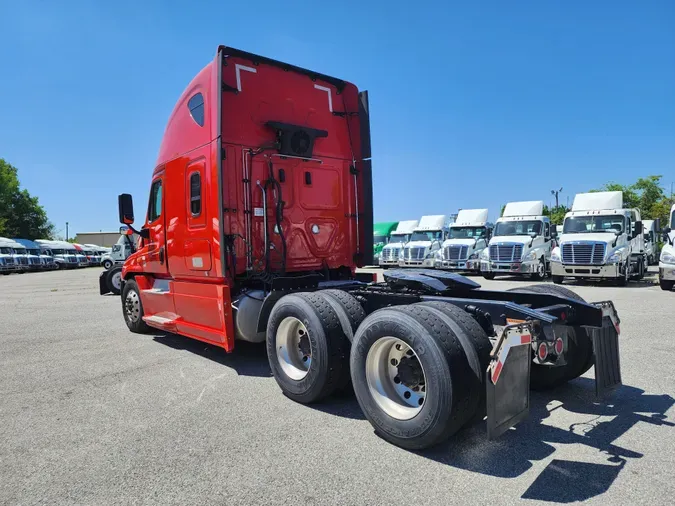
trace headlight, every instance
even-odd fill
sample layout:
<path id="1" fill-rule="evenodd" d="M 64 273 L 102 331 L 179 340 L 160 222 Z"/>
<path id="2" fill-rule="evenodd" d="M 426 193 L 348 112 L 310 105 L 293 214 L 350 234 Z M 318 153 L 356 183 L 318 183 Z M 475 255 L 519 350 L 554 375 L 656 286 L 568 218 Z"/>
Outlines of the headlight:
<path id="1" fill-rule="evenodd" d="M 473 260 L 473 259 L 477 259 L 479 257 L 479 253 L 476 252 L 469 255 L 468 259 Z"/>
<path id="2" fill-rule="evenodd" d="M 442 250 L 440 249 L 436 251 L 434 255 L 436 259 L 441 260 L 442 260 Z"/>
<path id="3" fill-rule="evenodd" d="M 608 259 L 608 263 L 617 263 L 621 262 L 623 253 L 625 250 L 625 248 L 619 248 L 610 255 Z"/>
<path id="4" fill-rule="evenodd" d="M 481 259 L 485 260 L 489 260 L 489 252 L 488 248 L 485 248 L 481 253 Z"/>
<path id="5" fill-rule="evenodd" d="M 431 259 L 435 257 L 437 252 L 435 251 L 431 251 L 425 255 L 425 259 Z M 439 249 L 438 251 L 440 251 Z"/>
<path id="6" fill-rule="evenodd" d="M 523 258 L 525 260 L 533 260 L 537 258 L 537 253 L 536 251 L 532 251 L 530 252 L 525 254 Z"/>
<path id="7" fill-rule="evenodd" d="M 561 262 L 560 251 L 560 249 L 558 248 L 554 248 L 551 253 L 551 261 L 554 262 Z"/>
<path id="8" fill-rule="evenodd" d="M 660 262 L 671 264 L 675 264 L 675 256 L 665 251 L 662 251 L 660 258 Z"/>

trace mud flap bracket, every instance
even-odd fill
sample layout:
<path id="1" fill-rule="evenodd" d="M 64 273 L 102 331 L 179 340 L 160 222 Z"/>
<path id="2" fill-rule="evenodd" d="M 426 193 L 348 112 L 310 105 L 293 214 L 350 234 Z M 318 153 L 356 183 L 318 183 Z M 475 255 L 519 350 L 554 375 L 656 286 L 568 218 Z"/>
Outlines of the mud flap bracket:
<path id="1" fill-rule="evenodd" d="M 491 361 L 486 374 L 487 426 L 488 438 L 492 440 L 498 437 L 510 428 L 529 416 L 530 394 L 530 379 L 532 330 L 531 323 L 505 326 L 501 336 L 494 345 L 491 355 Z"/>

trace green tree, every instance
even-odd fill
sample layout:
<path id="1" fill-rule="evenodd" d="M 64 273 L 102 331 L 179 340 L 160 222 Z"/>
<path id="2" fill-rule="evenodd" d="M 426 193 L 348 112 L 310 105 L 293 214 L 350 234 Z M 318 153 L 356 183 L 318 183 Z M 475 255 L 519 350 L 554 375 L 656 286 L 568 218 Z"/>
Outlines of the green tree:
<path id="1" fill-rule="evenodd" d="M 53 225 L 49 222 L 45 210 L 39 203 L 37 197 L 32 197 L 28 191 L 20 188 L 17 169 L 0 157 L 0 235 L 8 237 L 15 237 L 28 239 L 51 238 L 54 231 Z"/>
<path id="2" fill-rule="evenodd" d="M 652 175 L 643 178 L 639 178 L 636 182 L 630 185 L 623 185 L 614 182 L 610 182 L 604 185 L 601 189 L 591 191 L 623 191 L 623 197 L 624 207 L 629 208 L 636 208 L 640 210 L 642 219 L 655 219 L 659 218 L 663 223 L 667 222 L 670 205 L 670 201 L 666 196 L 665 190 L 661 184 L 662 175 Z"/>

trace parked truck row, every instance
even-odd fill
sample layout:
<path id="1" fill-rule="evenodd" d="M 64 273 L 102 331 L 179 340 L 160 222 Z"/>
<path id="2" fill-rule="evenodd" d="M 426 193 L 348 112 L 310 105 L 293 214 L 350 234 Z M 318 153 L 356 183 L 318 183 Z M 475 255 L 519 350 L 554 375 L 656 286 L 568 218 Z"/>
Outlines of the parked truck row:
<path id="1" fill-rule="evenodd" d="M 21 274 L 27 272 L 77 268 L 101 265 L 102 257 L 108 253 L 108 249 L 90 244 L 80 244 L 51 240 L 37 240 L 33 241 L 19 238 L 13 239 L 0 237 L 0 273 L 6 275 L 13 273 Z"/>
<path id="2" fill-rule="evenodd" d="M 638 209 L 624 209 L 622 191 L 584 193 L 576 195 L 570 212 L 566 213 L 561 234 L 543 213 L 544 201 L 523 201 L 507 203 L 500 217 L 493 226 L 488 220 L 488 209 L 461 209 L 451 224 L 445 215 L 423 216 L 420 221 L 400 222 L 396 229 L 389 223 L 390 237 L 396 237 L 387 243 L 383 231 L 379 235 L 382 248 L 376 262 L 383 267 L 419 267 L 479 273 L 486 279 L 493 279 L 500 275 L 523 275 L 540 281 L 551 276 L 554 283 L 561 284 L 566 279 L 610 280 L 620 285 L 643 278 L 649 265 L 657 264 L 659 253 L 660 224 L 658 220 L 642 220 Z M 672 241 L 666 234 L 663 241 L 671 246 Z"/>

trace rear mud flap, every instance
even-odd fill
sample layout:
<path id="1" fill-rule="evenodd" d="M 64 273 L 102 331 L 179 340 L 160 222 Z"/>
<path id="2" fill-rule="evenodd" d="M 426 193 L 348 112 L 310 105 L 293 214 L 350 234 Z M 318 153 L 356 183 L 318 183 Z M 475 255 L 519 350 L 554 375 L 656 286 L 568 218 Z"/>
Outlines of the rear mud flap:
<path id="1" fill-rule="evenodd" d="M 532 360 L 531 349 L 531 331 L 527 325 L 516 325 L 505 328 L 502 337 L 495 345 L 492 352 L 492 360 L 486 374 L 487 416 L 487 431 L 489 440 L 497 438 L 511 427 L 529 416 L 530 394 L 530 369 Z"/>
<path id="2" fill-rule="evenodd" d="M 110 290 L 107 283 L 107 274 L 108 272 L 109 271 L 105 270 L 100 274 L 99 279 L 99 285 L 100 295 L 104 295 L 111 292 L 110 291 Z"/>
<path id="3" fill-rule="evenodd" d="M 620 365 L 619 346 L 619 334 L 617 333 L 616 326 L 609 317 L 605 317 L 601 328 L 590 329 L 592 336 L 595 363 L 596 395 L 600 397 L 604 396 L 611 392 L 622 384 Z"/>

